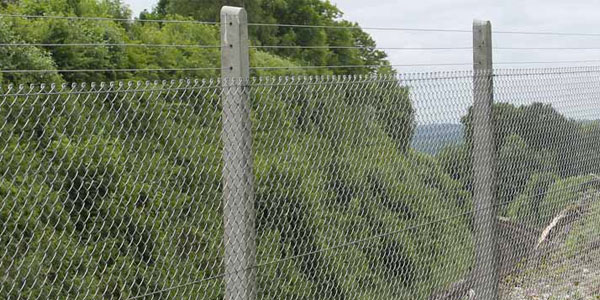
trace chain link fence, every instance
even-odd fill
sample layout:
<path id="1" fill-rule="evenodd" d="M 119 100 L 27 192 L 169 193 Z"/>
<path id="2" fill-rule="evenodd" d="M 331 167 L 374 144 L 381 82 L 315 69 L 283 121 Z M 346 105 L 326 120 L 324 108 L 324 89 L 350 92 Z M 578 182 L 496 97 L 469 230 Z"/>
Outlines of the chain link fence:
<path id="1" fill-rule="evenodd" d="M 475 278 L 475 236 L 472 159 L 474 124 L 472 120 L 473 84 L 481 75 L 469 71 L 395 75 L 256 78 L 246 81 L 195 80 L 164 82 L 13 86 L 0 89 L 0 299 L 476 299 L 474 288 L 482 278 Z M 488 265 L 489 274 L 499 273 L 501 299 L 527 299 L 531 297 L 592 299 L 600 293 L 598 221 L 599 203 L 600 144 L 599 67 L 494 71 L 494 130 L 495 174 L 493 206 L 481 208 L 495 214 L 496 239 L 490 243 L 489 252 L 498 247 L 498 266 Z M 249 119 L 239 118 L 240 113 L 249 112 Z"/>

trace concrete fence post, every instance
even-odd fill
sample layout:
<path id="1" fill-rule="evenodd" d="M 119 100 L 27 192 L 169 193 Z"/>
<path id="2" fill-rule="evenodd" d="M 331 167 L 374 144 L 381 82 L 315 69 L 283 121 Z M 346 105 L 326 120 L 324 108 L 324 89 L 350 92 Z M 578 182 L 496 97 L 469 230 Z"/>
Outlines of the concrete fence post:
<path id="1" fill-rule="evenodd" d="M 221 54 L 222 102 L 223 106 L 222 125 L 223 157 L 224 161 L 223 172 L 224 256 L 225 276 L 225 300 L 254 300 L 256 292 L 255 258 L 256 249 L 253 165 L 250 108 L 248 80 L 249 76 L 249 59 L 247 18 L 246 11 L 242 8 L 224 6 L 221 11 Z"/>
<path id="2" fill-rule="evenodd" d="M 473 148 L 472 153 L 474 221 L 475 264 L 473 274 L 473 286 L 477 300 L 498 300 L 499 269 L 496 231 L 495 180 L 495 152 L 492 109 L 493 100 L 492 34 L 490 21 L 477 21 L 473 22 L 473 64 L 474 68 L 473 85 L 473 106 L 472 110 Z"/>

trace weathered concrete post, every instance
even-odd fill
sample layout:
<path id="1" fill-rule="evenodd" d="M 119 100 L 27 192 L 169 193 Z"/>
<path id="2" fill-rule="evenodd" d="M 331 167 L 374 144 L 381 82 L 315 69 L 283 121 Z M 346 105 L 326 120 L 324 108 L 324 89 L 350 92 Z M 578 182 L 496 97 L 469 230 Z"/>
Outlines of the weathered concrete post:
<path id="1" fill-rule="evenodd" d="M 474 101 L 472 110 L 473 146 L 472 158 L 473 168 L 474 235 L 475 251 L 475 268 L 473 274 L 473 283 L 476 299 L 481 300 L 498 300 L 499 270 L 496 231 L 495 182 L 495 152 L 492 109 L 493 101 L 493 75 L 492 52 L 492 39 L 491 22 L 475 20 L 473 24 L 473 62 L 474 66 L 473 87 L 473 97 Z"/>
<path id="2" fill-rule="evenodd" d="M 223 129 L 222 135 L 223 145 L 223 196 L 224 230 L 225 300 L 251 300 L 255 298 L 256 290 L 255 260 L 256 250 L 253 163 L 249 93 L 248 88 L 249 66 L 248 36 L 246 11 L 242 8 L 224 6 L 221 11 L 221 26 L 222 66 L 221 75 L 222 79 Z"/>

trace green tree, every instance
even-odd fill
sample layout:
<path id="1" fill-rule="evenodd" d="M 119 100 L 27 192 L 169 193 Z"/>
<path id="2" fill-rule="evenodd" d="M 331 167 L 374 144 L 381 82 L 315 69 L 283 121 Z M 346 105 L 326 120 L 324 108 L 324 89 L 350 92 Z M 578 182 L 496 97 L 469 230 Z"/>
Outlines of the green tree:
<path id="1" fill-rule="evenodd" d="M 462 184 L 464 189 L 472 192 L 472 160 L 471 153 L 466 145 L 462 145 L 445 147 L 436 157 L 437 160 L 447 174 Z"/>
<path id="2" fill-rule="evenodd" d="M 572 205 L 581 204 L 581 198 L 585 192 L 595 187 L 588 184 L 593 179 L 589 176 L 579 176 L 562 179 L 554 174 L 546 173 L 544 174 L 535 174 L 528 183 L 525 190 L 514 202 L 509 205 L 507 212 L 508 217 L 525 224 L 536 227 L 547 226 L 552 219 L 562 210 Z"/>
<path id="3" fill-rule="evenodd" d="M 346 29 L 330 28 L 306 28 L 279 26 L 251 26 L 250 31 L 251 40 L 257 45 L 282 46 L 326 46 L 360 47 L 356 49 L 329 49 L 325 48 L 313 49 L 299 49 L 295 48 L 281 49 L 272 49 L 271 52 L 283 57 L 289 58 L 301 65 L 318 66 L 332 65 L 337 66 L 354 65 L 377 66 L 388 66 L 385 53 L 377 49 L 374 40 L 356 24 L 343 20 L 339 20 L 342 16 L 342 12 L 328 1 L 318 0 L 280 0 L 272 1 L 262 0 L 254 1 L 232 0 L 219 1 L 199 0 L 160 0 L 154 12 L 155 15 L 162 16 L 169 14 L 176 14 L 192 17 L 197 20 L 208 21 L 218 21 L 220 9 L 224 5 L 239 6 L 247 8 L 249 22 L 254 23 L 311 25 L 322 26 L 340 26 Z M 362 74 L 380 72 L 391 73 L 391 68 L 382 68 L 366 67 L 364 68 L 339 68 L 332 72 L 339 74 Z M 144 13 L 141 17 L 151 17 L 152 14 Z"/>
<path id="4" fill-rule="evenodd" d="M 518 107 L 510 104 L 500 103 L 493 106 L 494 138 L 497 157 L 497 173 L 500 201 L 509 202 L 520 193 L 532 174 L 541 173 L 553 173 L 563 178 L 590 173 L 597 169 L 592 162 L 597 161 L 600 157 L 595 147 L 600 128 L 593 123 L 581 123 L 567 118 L 554 109 L 550 104 L 535 103 Z M 462 120 L 466 131 L 466 144 L 470 153 L 472 150 L 472 136 L 473 130 L 472 113 L 470 109 L 468 113 Z"/>
<path id="5" fill-rule="evenodd" d="M 497 200 L 499 204 L 509 204 L 516 196 L 522 192 L 528 180 L 535 170 L 536 166 L 536 162 L 532 152 L 520 136 L 514 134 L 507 137 L 503 145 L 498 154 L 497 169 L 498 179 L 497 190 Z"/>
<path id="6" fill-rule="evenodd" d="M 52 71 L 57 69 L 55 64 L 50 54 L 38 48 L 30 47 L 20 50 L 13 47 L 0 47 L 0 63 L 4 71 L 17 70 L 48 70 L 48 72 L 40 74 L 30 73 L 0 73 L 0 83 L 6 84 L 9 83 L 29 82 L 50 81 L 55 81 L 59 79 L 58 73 Z M 7 23 L 0 19 L 0 43 L 10 44 L 23 42 Z"/>

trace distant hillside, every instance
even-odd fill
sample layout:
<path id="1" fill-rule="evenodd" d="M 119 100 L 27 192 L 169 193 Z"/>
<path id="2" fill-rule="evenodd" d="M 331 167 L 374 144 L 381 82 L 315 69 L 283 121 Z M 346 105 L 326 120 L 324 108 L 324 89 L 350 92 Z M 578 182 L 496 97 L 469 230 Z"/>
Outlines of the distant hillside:
<path id="1" fill-rule="evenodd" d="M 417 125 L 412 142 L 412 147 L 418 151 L 430 154 L 436 154 L 446 146 L 448 145 L 459 144 L 464 141 L 464 126 L 461 124 L 438 123 L 434 124 L 427 124 Z"/>

